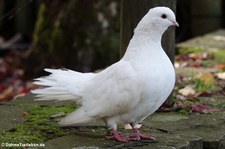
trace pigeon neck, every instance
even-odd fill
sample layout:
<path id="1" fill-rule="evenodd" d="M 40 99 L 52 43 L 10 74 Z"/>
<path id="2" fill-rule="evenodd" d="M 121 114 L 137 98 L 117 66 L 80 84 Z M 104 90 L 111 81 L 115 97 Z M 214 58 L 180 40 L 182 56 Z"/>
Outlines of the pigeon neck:
<path id="1" fill-rule="evenodd" d="M 144 52 L 145 54 L 150 52 L 151 53 L 153 52 L 154 54 L 154 49 L 155 51 L 156 47 L 158 52 L 161 48 L 163 52 L 163 50 L 161 47 L 161 40 L 162 36 L 166 29 L 166 28 L 161 27 L 161 28 L 158 26 L 155 27 L 150 25 L 148 28 L 138 28 L 141 26 L 137 26 L 134 32 L 134 34 L 128 45 L 127 50 L 124 56 L 124 59 L 130 59 L 131 57 L 131 56 L 139 54 Z M 146 46 L 149 49 L 153 49 L 151 50 L 147 50 L 146 52 Z"/>
<path id="2" fill-rule="evenodd" d="M 161 40 L 162 36 L 166 29 L 165 29 L 161 26 L 155 25 L 157 24 L 152 24 L 147 27 L 143 28 L 141 26 L 137 26 L 136 30 L 135 28 L 133 39 L 136 41 L 141 43 L 138 44 L 143 44 L 145 42 L 149 43 L 152 42 L 159 44 L 161 44 Z"/>

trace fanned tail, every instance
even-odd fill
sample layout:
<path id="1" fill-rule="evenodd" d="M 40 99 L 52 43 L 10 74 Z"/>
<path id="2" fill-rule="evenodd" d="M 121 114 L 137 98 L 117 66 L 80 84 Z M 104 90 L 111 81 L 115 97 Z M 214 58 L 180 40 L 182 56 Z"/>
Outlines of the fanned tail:
<path id="1" fill-rule="evenodd" d="M 81 99 L 83 95 L 82 94 L 84 87 L 88 84 L 89 80 L 95 75 L 92 73 L 81 73 L 70 70 L 54 69 L 47 69 L 47 68 L 43 70 L 52 73 L 48 76 L 47 76 L 35 79 L 34 84 L 39 85 L 45 87 L 43 88 L 36 89 L 31 91 L 32 93 L 37 94 L 36 96 L 36 100 L 56 100 L 60 101 L 67 100 L 76 100 L 78 103 L 80 98 Z"/>

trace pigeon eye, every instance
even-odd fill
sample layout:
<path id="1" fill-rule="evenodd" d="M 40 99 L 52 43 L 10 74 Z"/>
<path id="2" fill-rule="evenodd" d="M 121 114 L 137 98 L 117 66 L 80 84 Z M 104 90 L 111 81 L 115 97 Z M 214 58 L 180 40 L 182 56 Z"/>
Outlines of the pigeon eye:
<path id="1" fill-rule="evenodd" d="M 163 14 L 162 13 L 161 18 L 166 19 L 167 17 L 167 15 L 166 14 Z"/>

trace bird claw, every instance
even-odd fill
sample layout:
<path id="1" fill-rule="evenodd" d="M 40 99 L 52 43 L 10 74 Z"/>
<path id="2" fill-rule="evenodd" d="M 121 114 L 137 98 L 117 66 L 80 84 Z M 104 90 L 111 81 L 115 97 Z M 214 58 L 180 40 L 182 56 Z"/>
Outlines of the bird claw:
<path id="1" fill-rule="evenodd" d="M 125 142 L 129 141 L 129 137 L 125 136 L 121 136 L 118 131 L 114 130 L 112 132 L 113 134 L 105 137 L 108 139 L 112 139 L 120 142 Z"/>
<path id="2" fill-rule="evenodd" d="M 137 140 L 139 141 L 141 139 L 146 139 L 153 140 L 155 142 L 156 140 L 154 136 L 149 134 L 143 134 L 138 130 L 140 129 L 134 128 L 134 134 L 129 135 L 125 136 L 121 136 L 118 131 L 114 130 L 111 132 L 114 134 L 105 137 L 108 139 L 112 139 L 120 142 L 127 142 L 131 140 Z"/>
<path id="3" fill-rule="evenodd" d="M 156 141 L 155 137 L 153 135 L 147 134 L 143 134 L 139 135 L 133 134 L 134 135 L 129 135 L 129 137 L 132 141 L 132 138 L 134 140 L 147 139 L 151 140 Z"/>
<path id="4" fill-rule="evenodd" d="M 130 135 L 129 136 L 130 139 L 134 139 L 138 140 L 143 139 L 149 139 L 155 141 L 156 141 L 155 137 L 153 135 L 149 134 L 142 134 L 139 130 L 138 128 L 134 128 L 133 131 L 134 129 L 134 134 Z"/>
<path id="5" fill-rule="evenodd" d="M 121 142 L 128 142 L 129 141 L 129 137 L 125 136 L 116 136 L 116 138 L 113 134 L 112 136 L 106 136 L 107 139 L 110 139 L 115 140 Z"/>

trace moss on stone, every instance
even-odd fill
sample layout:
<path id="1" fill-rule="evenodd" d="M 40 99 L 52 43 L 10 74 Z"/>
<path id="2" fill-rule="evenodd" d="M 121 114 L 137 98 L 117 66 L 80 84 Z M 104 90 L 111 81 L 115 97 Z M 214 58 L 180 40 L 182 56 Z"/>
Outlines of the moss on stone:
<path id="1" fill-rule="evenodd" d="M 28 113 L 26 122 L 20 125 L 19 124 L 16 128 L 9 130 L 11 131 L 0 132 L 0 142 L 22 143 L 40 143 L 52 138 L 58 137 L 63 135 L 68 134 L 68 129 L 67 131 L 63 130 L 57 125 L 57 121 L 55 118 L 51 118 L 50 116 L 57 113 L 62 112 L 69 113 L 73 111 L 77 108 L 75 105 L 63 106 L 58 107 L 56 106 L 48 107 L 50 106 L 43 107 L 31 105 L 18 105 L 21 106 L 31 106 L 31 110 Z M 56 118 L 59 119 L 59 117 Z"/>

